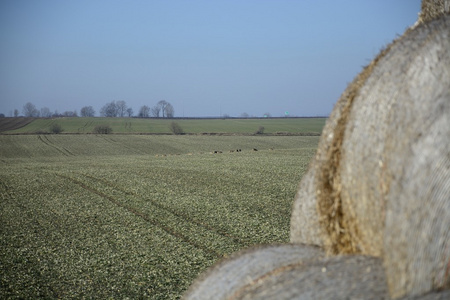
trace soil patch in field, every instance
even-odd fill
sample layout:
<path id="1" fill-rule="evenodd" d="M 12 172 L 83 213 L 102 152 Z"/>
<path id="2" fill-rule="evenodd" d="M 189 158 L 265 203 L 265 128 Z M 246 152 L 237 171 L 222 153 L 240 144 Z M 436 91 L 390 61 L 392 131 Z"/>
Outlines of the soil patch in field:
<path id="1" fill-rule="evenodd" d="M 4 132 L 6 131 L 18 129 L 25 126 L 35 120 L 35 118 L 19 117 L 17 118 L 0 118 L 0 132 Z"/>

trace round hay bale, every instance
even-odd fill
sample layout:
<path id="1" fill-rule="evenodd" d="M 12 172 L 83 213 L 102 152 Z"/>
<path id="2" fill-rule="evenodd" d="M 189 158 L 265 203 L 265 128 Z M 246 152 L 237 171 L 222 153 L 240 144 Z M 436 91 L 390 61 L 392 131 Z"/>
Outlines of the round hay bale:
<path id="1" fill-rule="evenodd" d="M 324 128 L 316 156 L 311 168 L 302 180 L 294 205 L 291 223 L 291 242 L 305 242 L 324 246 L 327 252 L 333 254 L 353 253 L 383 257 L 391 296 L 419 295 L 432 290 L 450 288 L 450 83 L 450 16 L 447 15 L 409 30 L 380 53 L 355 79 L 341 96 Z M 309 229 L 319 222 L 319 229 Z M 312 210 L 316 201 L 317 211 Z M 310 236 L 320 234 L 320 238 Z"/>
<path id="2" fill-rule="evenodd" d="M 303 176 L 296 194 L 292 211 L 290 231 L 290 243 L 301 243 L 320 246 L 323 246 L 321 227 L 319 223 L 319 217 L 317 211 L 317 202 L 315 190 L 315 170 L 314 166 L 310 166 L 309 170 Z"/>
<path id="3" fill-rule="evenodd" d="M 316 194 L 324 244 L 330 253 L 361 253 L 377 256 L 384 255 L 390 290 L 393 296 L 422 293 L 434 289 L 449 287 L 450 235 L 450 183 L 450 96 L 450 16 L 414 28 L 380 54 L 376 60 L 360 74 L 343 95 L 329 126 L 325 128 L 314 165 L 316 178 Z"/>
<path id="4" fill-rule="evenodd" d="M 389 298 L 381 260 L 378 258 L 363 256 L 336 256 L 334 257 L 302 262 L 276 268 L 254 281 L 236 290 L 232 296 L 228 298 L 233 300 L 242 299 L 281 299 L 385 299 Z"/>
<path id="5" fill-rule="evenodd" d="M 447 291 L 433 292 L 423 295 L 410 297 L 401 298 L 401 300 L 446 300 L 450 299 L 450 290 L 445 290 Z"/>
<path id="6" fill-rule="evenodd" d="M 430 21 L 440 17 L 445 14 L 449 14 L 450 12 L 450 0 L 422 0 L 421 7 L 421 11 L 419 15 L 419 17 L 418 24 Z"/>
<path id="7" fill-rule="evenodd" d="M 419 294 L 435 289 L 448 288 L 450 284 L 449 272 L 450 254 L 450 43 L 450 15 L 438 20 L 425 24 L 408 33 L 392 47 L 374 69 L 354 101 L 348 118 L 341 150 L 340 175 L 340 198 L 344 214 L 343 219 L 353 247 L 359 252 L 374 255 L 383 255 L 390 290 L 393 297 Z"/>
<path id="8" fill-rule="evenodd" d="M 197 279 L 183 297 L 183 299 L 228 299 L 233 296 L 236 292 L 262 278 L 275 269 L 291 265 L 300 264 L 305 261 L 316 260 L 323 257 L 324 253 L 319 248 L 312 246 L 285 244 L 287 245 L 275 245 L 252 248 L 239 252 L 224 260 L 209 269 Z"/>

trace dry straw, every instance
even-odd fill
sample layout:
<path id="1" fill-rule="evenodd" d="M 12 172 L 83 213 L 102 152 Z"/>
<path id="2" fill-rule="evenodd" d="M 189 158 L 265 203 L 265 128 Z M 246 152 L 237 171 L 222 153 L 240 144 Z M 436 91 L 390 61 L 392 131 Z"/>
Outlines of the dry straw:
<path id="1" fill-rule="evenodd" d="M 255 284 L 277 269 L 282 269 L 292 265 L 296 265 L 305 261 L 314 261 L 320 258 L 324 257 L 324 253 L 318 247 L 298 245 L 274 245 L 262 247 L 251 248 L 238 253 L 224 260 L 208 270 L 208 271 L 199 277 L 184 296 L 184 299 L 231 299 L 235 298 L 235 294 L 244 289 Z"/>
<path id="2" fill-rule="evenodd" d="M 450 258 L 450 50 L 450 17 L 446 16 L 418 26 L 390 45 L 359 75 L 343 94 L 324 129 L 316 158 L 307 176 L 314 177 L 303 179 L 299 193 L 294 206 L 291 227 L 291 242 L 323 243 L 329 254 L 364 254 L 383 257 L 390 292 L 392 296 L 417 295 L 432 290 L 449 288 Z M 303 232 L 317 233 L 315 220 L 319 220 L 321 241 L 316 241 Z M 318 202 L 316 213 L 311 208 L 314 201 Z"/>
<path id="3" fill-rule="evenodd" d="M 285 246 L 262 248 L 244 252 L 237 257 L 222 262 L 209 271 L 205 277 L 199 279 L 183 299 L 306 299 L 383 299 L 388 298 L 388 294 L 381 261 L 377 258 L 361 256 L 341 256 L 329 258 L 325 258 L 323 253 L 317 248 L 306 246 Z"/>
<path id="4" fill-rule="evenodd" d="M 421 13 L 419 14 L 419 18 L 418 23 L 423 23 L 431 21 L 440 17 L 443 13 L 445 14 L 449 14 L 450 12 L 450 0 L 423 0 L 421 6 Z"/>

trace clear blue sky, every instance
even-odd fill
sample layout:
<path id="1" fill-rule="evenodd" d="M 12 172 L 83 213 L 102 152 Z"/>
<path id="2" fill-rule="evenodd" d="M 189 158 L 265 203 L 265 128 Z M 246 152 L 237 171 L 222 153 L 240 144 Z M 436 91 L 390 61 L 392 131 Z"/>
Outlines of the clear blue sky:
<path id="1" fill-rule="evenodd" d="M 269 0 L 186 1 L 154 0 L 141 1 L 123 0 L 1 0 L 0 5 L 0 112 L 8 116 L 15 108 L 21 112 L 25 103 L 31 102 L 38 108 L 47 107 L 52 111 L 79 111 L 84 106 L 93 106 L 98 114 L 103 105 L 114 100 L 123 100 L 137 113 L 141 105 L 154 106 L 160 99 L 172 103 L 177 117 L 219 116 L 225 114 L 236 117 L 245 112 L 252 116 L 261 116 L 267 112 L 274 116 L 283 116 L 286 110 L 293 116 L 307 116 L 328 115 L 342 92 L 355 76 L 385 45 L 414 23 L 420 10 L 420 0 Z"/>

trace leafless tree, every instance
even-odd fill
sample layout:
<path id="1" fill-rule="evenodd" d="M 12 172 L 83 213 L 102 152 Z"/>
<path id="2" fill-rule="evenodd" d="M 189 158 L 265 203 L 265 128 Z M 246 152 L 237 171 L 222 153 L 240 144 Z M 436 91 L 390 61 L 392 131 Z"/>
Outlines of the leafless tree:
<path id="1" fill-rule="evenodd" d="M 142 118 L 147 118 L 149 117 L 150 109 L 148 106 L 145 105 L 140 108 L 138 116 Z"/>
<path id="2" fill-rule="evenodd" d="M 165 108 L 165 114 L 167 118 L 173 118 L 174 116 L 174 110 L 173 106 L 169 103 L 168 103 Z M 163 110 L 163 114 L 164 116 L 164 112 Z"/>
<path id="3" fill-rule="evenodd" d="M 82 117 L 94 117 L 95 115 L 95 111 L 92 106 L 87 106 L 83 107 L 80 111 L 81 118 Z"/>
<path id="4" fill-rule="evenodd" d="M 73 111 L 65 111 L 63 114 L 62 112 L 62 116 L 67 117 L 78 117 L 77 111 L 75 110 Z"/>
<path id="5" fill-rule="evenodd" d="M 132 108 L 130 107 L 128 108 L 127 108 L 126 112 L 128 117 L 132 117 L 134 113 Z"/>
<path id="6" fill-rule="evenodd" d="M 40 112 L 40 116 L 44 118 L 52 117 L 51 116 L 52 114 L 49 108 L 48 107 L 45 107 L 41 108 Z"/>
<path id="7" fill-rule="evenodd" d="M 165 118 L 172 118 L 174 115 L 174 109 L 172 105 L 168 102 L 164 100 L 160 100 L 152 111 L 155 117 L 159 117 L 161 112 L 162 112 L 162 117 Z"/>
<path id="8" fill-rule="evenodd" d="M 153 117 L 159 118 L 161 110 L 161 108 L 157 105 L 152 108 L 151 109 L 151 113 Z"/>
<path id="9" fill-rule="evenodd" d="M 106 117 L 117 117 L 118 113 L 117 108 L 115 101 L 113 101 L 111 102 L 106 104 L 102 107 L 100 111 L 100 115 Z"/>
<path id="10" fill-rule="evenodd" d="M 125 101 L 124 101 L 121 100 L 116 102 L 117 115 L 120 117 L 124 117 L 126 114 L 127 106 Z"/>
<path id="11" fill-rule="evenodd" d="M 39 112 L 36 108 L 35 105 L 29 102 L 25 104 L 22 111 L 25 117 L 39 117 Z"/>

